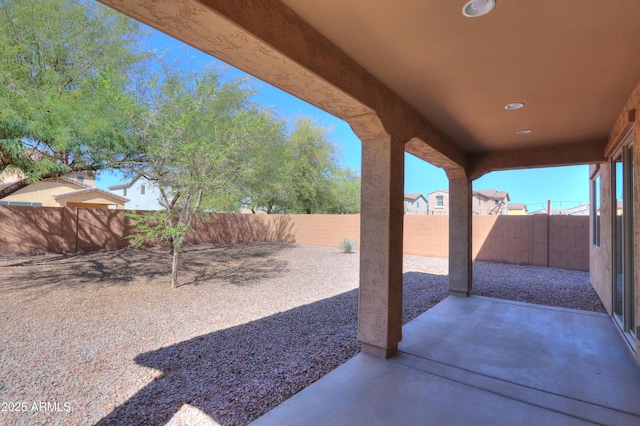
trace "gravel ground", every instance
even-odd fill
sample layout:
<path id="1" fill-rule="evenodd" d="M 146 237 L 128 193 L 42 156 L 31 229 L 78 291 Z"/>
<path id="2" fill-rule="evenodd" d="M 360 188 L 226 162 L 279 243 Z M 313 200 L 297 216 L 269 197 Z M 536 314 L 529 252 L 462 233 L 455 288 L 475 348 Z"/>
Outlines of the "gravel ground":
<path id="1" fill-rule="evenodd" d="M 337 249 L 286 244 L 263 243 L 227 246 L 189 246 L 182 257 L 181 287 L 173 291 L 169 286 L 170 257 L 165 249 L 127 250 L 82 254 L 0 258 L 0 424 L 148 424 L 152 425 L 247 424 L 357 354 L 356 328 L 357 308 L 358 256 L 340 253 Z M 585 272 L 479 262 L 474 263 L 474 294 L 604 312 Z M 447 296 L 447 260 L 405 255 L 403 321 L 408 322 Z"/>

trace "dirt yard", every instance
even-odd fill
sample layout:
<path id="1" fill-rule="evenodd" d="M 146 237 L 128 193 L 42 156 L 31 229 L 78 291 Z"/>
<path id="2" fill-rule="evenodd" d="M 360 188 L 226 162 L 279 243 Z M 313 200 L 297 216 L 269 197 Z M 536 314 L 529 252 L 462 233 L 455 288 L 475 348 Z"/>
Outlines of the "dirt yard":
<path id="1" fill-rule="evenodd" d="M 0 424 L 16 425 L 37 424 L 247 424 L 353 356 L 358 350 L 356 335 L 357 310 L 358 254 L 344 254 L 334 248 L 264 243 L 221 246 L 188 246 L 181 258 L 180 288 L 170 289 L 170 256 L 167 249 L 126 250 L 80 254 L 0 258 Z M 588 281 L 588 274 L 583 272 L 482 263 L 474 267 L 478 273 L 478 294 L 504 298 L 531 297 L 530 301 L 584 309 L 603 310 Z M 405 256 L 404 321 L 409 321 L 447 296 L 447 260 Z M 491 281 L 482 281 L 481 276 L 491 276 Z"/>

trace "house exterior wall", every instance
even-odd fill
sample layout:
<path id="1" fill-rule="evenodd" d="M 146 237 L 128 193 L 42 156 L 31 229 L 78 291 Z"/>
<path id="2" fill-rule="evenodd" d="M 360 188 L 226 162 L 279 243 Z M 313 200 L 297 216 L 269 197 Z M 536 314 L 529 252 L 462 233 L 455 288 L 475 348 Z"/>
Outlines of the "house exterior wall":
<path id="1" fill-rule="evenodd" d="M 496 205 L 494 200 L 479 193 L 472 193 L 471 208 L 473 215 L 487 215 L 494 214 L 508 215 L 508 203 L 507 199 L 501 200 L 502 204 L 498 210 L 494 211 Z M 449 215 L 450 213 L 449 207 L 450 203 L 449 198 L 449 192 L 445 190 L 438 190 L 428 194 L 429 208 L 429 214 L 436 215 Z M 443 196 L 443 207 L 437 207 L 437 196 Z"/>
<path id="2" fill-rule="evenodd" d="M 422 196 L 416 199 L 412 200 L 405 199 L 404 203 L 405 209 L 405 214 L 429 214 L 429 205 L 427 200 Z"/>
<path id="3" fill-rule="evenodd" d="M 487 214 L 488 214 L 487 207 L 487 200 L 483 197 L 478 196 L 473 194 L 472 199 L 472 211 L 474 215 Z"/>
<path id="4" fill-rule="evenodd" d="M 429 208 L 431 215 L 449 215 L 449 196 L 448 191 L 440 190 L 428 194 Z M 443 197 L 443 206 L 438 206 L 437 199 L 438 195 Z"/>
<path id="5" fill-rule="evenodd" d="M 58 197 L 57 202 L 62 206 L 89 207 L 99 206 L 102 208 L 107 208 L 111 205 L 115 205 L 117 209 L 123 209 L 125 204 L 123 201 L 111 199 L 104 197 L 94 192 L 92 193 L 82 193 L 67 197 Z"/>
<path id="6" fill-rule="evenodd" d="M 86 172 L 73 172 L 66 175 L 65 174 L 65 178 L 77 181 L 85 185 L 95 187 L 96 183 L 96 179 L 95 174 L 91 176 Z"/>
<path id="7" fill-rule="evenodd" d="M 508 215 L 516 215 L 514 216 L 523 215 L 527 215 L 527 213 L 525 209 L 509 209 L 508 211 Z"/>
<path id="8" fill-rule="evenodd" d="M 160 210 L 164 208 L 160 202 L 161 196 L 160 192 L 156 184 L 142 177 L 136 179 L 128 186 L 123 188 L 121 184 L 116 187 L 111 187 L 109 191 L 127 198 L 131 201 L 126 202 L 124 206 L 125 209 L 139 210 Z M 144 185 L 144 194 L 142 194 L 142 188 Z"/>
<path id="9" fill-rule="evenodd" d="M 590 216 L 590 248 L 591 282 L 607 310 L 611 315 L 613 308 L 613 252 L 614 242 L 613 221 L 616 214 L 614 209 L 611 190 L 612 180 L 611 160 L 616 151 L 630 134 L 633 135 L 634 145 L 633 154 L 634 174 L 633 201 L 632 209 L 634 220 L 633 234 L 626 237 L 633 239 L 633 251 L 635 319 L 635 324 L 630 325 L 635 329 L 635 353 L 636 361 L 640 364 L 640 303 L 640 181 L 640 125 L 636 119 L 637 113 L 640 109 L 640 83 L 638 83 L 620 113 L 609 136 L 605 153 L 609 161 L 599 165 L 600 181 L 600 247 L 593 245 L 593 209 Z M 592 166 L 590 178 L 595 171 L 596 166 Z M 593 203 L 593 193 L 589 202 Z"/>
<path id="10" fill-rule="evenodd" d="M 37 202 L 42 203 L 42 207 L 59 207 L 64 205 L 54 199 L 54 195 L 57 195 L 82 189 L 83 187 L 78 185 L 74 185 L 63 180 L 52 179 L 40 181 L 21 189 L 14 193 L 2 199 L 2 201 L 13 202 Z"/>
<path id="11" fill-rule="evenodd" d="M 612 220 L 611 222 L 612 208 L 611 203 L 605 200 L 611 200 L 611 183 L 610 168 L 609 164 L 600 164 L 598 172 L 600 176 L 600 246 L 596 245 L 594 240 L 593 223 L 593 216 L 590 216 L 589 239 L 590 279 L 592 285 L 602 301 L 604 306 L 609 314 L 612 314 L 612 278 L 613 274 L 612 267 Z M 596 166 L 590 166 L 590 176 L 596 173 Z M 594 203 L 593 198 L 589 202 Z"/>

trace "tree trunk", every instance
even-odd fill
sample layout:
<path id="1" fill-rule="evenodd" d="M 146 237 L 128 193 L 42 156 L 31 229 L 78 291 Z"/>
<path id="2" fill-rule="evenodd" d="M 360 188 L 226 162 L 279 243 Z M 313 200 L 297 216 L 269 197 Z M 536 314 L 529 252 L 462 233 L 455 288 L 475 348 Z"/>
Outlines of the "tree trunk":
<path id="1" fill-rule="evenodd" d="M 171 282 L 171 287 L 175 289 L 178 285 L 177 281 L 178 279 L 178 260 L 179 250 L 174 246 L 173 245 L 172 261 Z"/>
<path id="2" fill-rule="evenodd" d="M 19 190 L 28 186 L 27 179 L 22 179 L 0 190 L 0 199 L 4 198 L 18 191 Z"/>

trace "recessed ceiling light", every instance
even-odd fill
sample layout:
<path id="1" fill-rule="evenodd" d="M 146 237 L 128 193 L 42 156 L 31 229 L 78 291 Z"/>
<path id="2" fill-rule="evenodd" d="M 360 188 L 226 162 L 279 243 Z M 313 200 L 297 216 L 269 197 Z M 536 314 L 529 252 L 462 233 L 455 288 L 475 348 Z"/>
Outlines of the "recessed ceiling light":
<path id="1" fill-rule="evenodd" d="M 521 135 L 532 133 L 533 130 L 531 129 L 522 129 L 517 131 L 516 130 L 516 134 Z"/>
<path id="2" fill-rule="evenodd" d="M 463 6 L 462 11 L 463 15 L 467 17 L 477 17 L 482 16 L 490 12 L 494 9 L 495 5 L 495 0 L 470 0 Z"/>
<path id="3" fill-rule="evenodd" d="M 510 103 L 505 106 L 505 109 L 508 110 L 514 110 L 519 109 L 525 106 L 525 104 L 521 102 L 513 102 L 515 103 Z"/>

